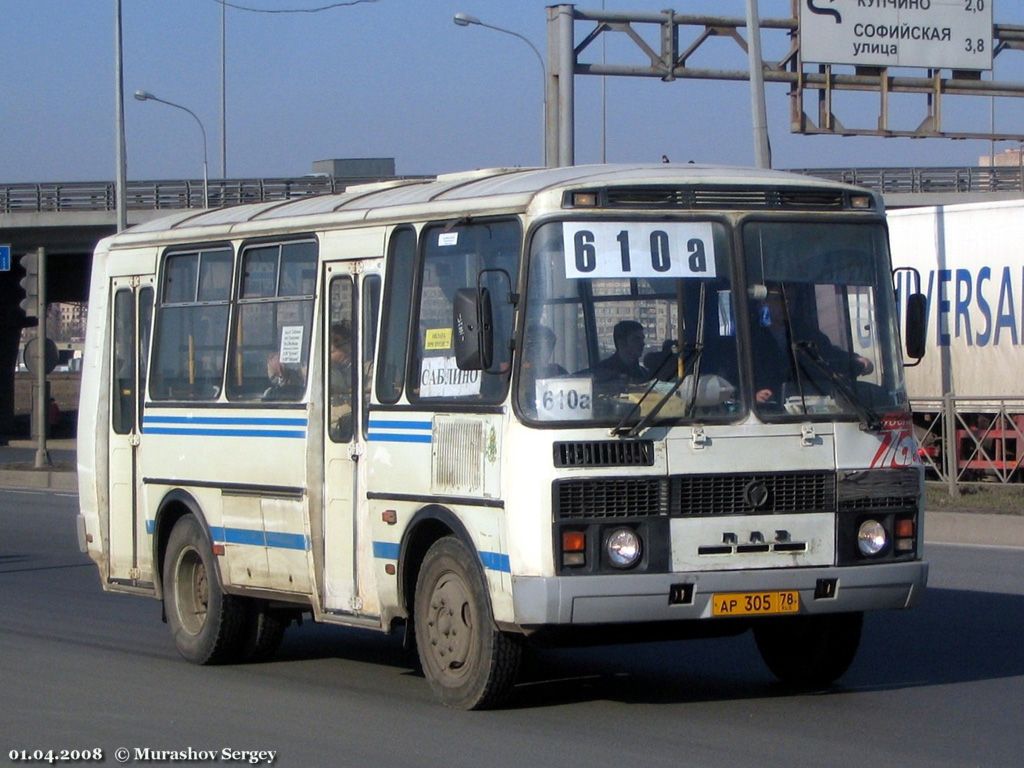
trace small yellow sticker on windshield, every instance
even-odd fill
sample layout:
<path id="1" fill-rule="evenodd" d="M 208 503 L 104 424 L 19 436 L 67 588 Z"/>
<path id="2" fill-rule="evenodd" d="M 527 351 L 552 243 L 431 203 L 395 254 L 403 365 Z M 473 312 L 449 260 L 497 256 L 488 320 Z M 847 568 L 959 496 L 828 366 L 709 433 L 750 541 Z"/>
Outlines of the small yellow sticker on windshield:
<path id="1" fill-rule="evenodd" d="M 452 330 L 449 328 L 439 328 L 426 330 L 424 346 L 425 350 L 446 350 L 451 348 L 452 342 Z"/>

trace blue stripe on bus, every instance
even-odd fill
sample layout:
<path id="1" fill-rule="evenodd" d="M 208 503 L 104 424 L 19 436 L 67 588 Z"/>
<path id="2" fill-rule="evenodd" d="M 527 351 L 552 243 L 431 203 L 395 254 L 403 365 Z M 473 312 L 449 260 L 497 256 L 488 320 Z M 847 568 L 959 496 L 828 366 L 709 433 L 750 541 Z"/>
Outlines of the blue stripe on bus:
<path id="1" fill-rule="evenodd" d="M 377 559 L 382 559 L 397 560 L 400 552 L 400 545 L 396 543 L 385 542 L 381 541 L 373 541 L 373 556 Z"/>
<path id="2" fill-rule="evenodd" d="M 308 541 L 305 535 L 301 534 L 281 533 L 250 529 L 218 527 L 211 527 L 211 534 L 215 542 L 229 544 L 236 544 L 295 550 L 308 550 Z"/>
<path id="3" fill-rule="evenodd" d="M 432 430 L 432 423 L 429 421 L 411 421 L 389 420 L 375 420 L 371 419 L 369 423 L 370 428 L 389 429 Z"/>
<path id="4" fill-rule="evenodd" d="M 143 424 L 193 424 L 226 425 L 275 426 L 307 426 L 308 420 L 304 418 L 256 417 L 239 417 L 217 416 L 212 417 L 190 416 L 172 416 L 146 415 L 143 419 Z"/>
<path id="5" fill-rule="evenodd" d="M 148 520 L 148 518 L 145 522 L 146 532 L 149 536 L 155 533 L 155 520 Z"/>
<path id="6" fill-rule="evenodd" d="M 368 436 L 368 441 L 385 442 L 425 443 L 432 443 L 432 436 L 429 434 L 405 434 L 375 433 L 371 432 Z"/>
<path id="7" fill-rule="evenodd" d="M 479 552 L 481 562 L 486 569 L 500 572 L 511 573 L 509 555 L 493 552 Z M 373 541 L 373 556 L 377 559 L 398 560 L 400 552 L 400 545 L 396 543 L 377 541 Z"/>
<path id="8" fill-rule="evenodd" d="M 143 434 L 157 435 L 219 436 L 230 437 L 255 437 L 264 438 L 268 437 L 305 439 L 306 435 L 305 431 L 279 430 L 233 429 L 184 428 L 162 427 L 154 427 L 143 424 Z"/>
<path id="9" fill-rule="evenodd" d="M 511 572 L 509 556 L 505 554 L 493 552 L 479 552 L 480 559 L 486 569 L 509 573 Z"/>

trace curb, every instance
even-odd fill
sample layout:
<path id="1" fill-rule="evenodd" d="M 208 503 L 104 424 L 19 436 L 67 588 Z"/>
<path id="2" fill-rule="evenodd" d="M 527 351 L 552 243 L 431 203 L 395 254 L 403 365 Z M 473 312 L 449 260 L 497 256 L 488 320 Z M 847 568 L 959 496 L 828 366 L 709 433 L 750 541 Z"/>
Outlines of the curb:
<path id="1" fill-rule="evenodd" d="M 77 473 L 64 470 L 16 470 L 0 468 L 0 489 L 15 489 L 48 490 L 77 493 L 78 489 Z"/>
<path id="2" fill-rule="evenodd" d="M 1024 548 L 1024 516 L 977 513 L 925 512 L 925 543 L 985 545 Z"/>

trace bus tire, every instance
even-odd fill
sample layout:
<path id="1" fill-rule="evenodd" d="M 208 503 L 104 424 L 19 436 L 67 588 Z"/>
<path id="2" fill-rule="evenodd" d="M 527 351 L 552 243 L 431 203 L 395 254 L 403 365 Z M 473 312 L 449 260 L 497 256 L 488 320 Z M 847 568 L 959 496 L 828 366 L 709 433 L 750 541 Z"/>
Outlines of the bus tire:
<path id="1" fill-rule="evenodd" d="M 424 674 L 437 698 L 447 706 L 461 710 L 484 709 L 500 705 L 508 695 L 517 678 L 521 660 L 521 641 L 502 632 L 495 626 L 481 569 L 476 563 L 476 555 L 457 538 L 449 536 L 436 541 L 427 552 L 417 578 L 414 601 L 414 629 L 419 658 Z"/>
<path id="2" fill-rule="evenodd" d="M 829 686 L 846 672 L 855 657 L 860 641 L 864 613 L 855 612 L 768 619 L 754 624 L 754 637 L 763 660 L 774 675 L 783 683 L 800 688 L 819 688 Z"/>
<path id="3" fill-rule="evenodd" d="M 254 662 L 265 661 L 273 658 L 282 642 L 286 629 L 290 623 L 290 618 L 286 613 L 270 609 L 265 600 L 247 600 L 245 624 L 242 633 L 240 657 L 243 661 Z"/>
<path id="4" fill-rule="evenodd" d="M 175 523 L 168 541 L 163 573 L 165 613 L 177 650 L 185 659 L 198 664 L 219 664 L 237 660 L 245 619 L 245 608 L 240 599 L 223 593 L 219 581 L 210 545 L 204 532 L 194 516 L 186 515 Z"/>

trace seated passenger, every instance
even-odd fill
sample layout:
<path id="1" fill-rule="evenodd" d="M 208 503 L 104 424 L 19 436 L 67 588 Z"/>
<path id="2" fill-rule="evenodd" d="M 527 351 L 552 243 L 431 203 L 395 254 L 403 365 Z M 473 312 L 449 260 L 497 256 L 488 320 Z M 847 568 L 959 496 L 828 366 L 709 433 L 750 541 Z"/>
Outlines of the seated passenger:
<path id="1" fill-rule="evenodd" d="M 652 379 L 652 374 L 640 364 L 645 344 L 645 333 L 642 324 L 633 320 L 624 320 L 616 324 L 613 330 L 613 337 L 615 352 L 609 357 L 597 363 L 590 371 L 596 384 L 616 385 L 623 389 L 630 384 L 641 384 Z"/>

